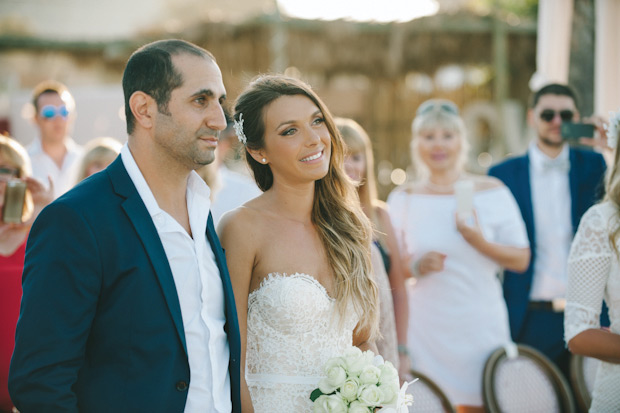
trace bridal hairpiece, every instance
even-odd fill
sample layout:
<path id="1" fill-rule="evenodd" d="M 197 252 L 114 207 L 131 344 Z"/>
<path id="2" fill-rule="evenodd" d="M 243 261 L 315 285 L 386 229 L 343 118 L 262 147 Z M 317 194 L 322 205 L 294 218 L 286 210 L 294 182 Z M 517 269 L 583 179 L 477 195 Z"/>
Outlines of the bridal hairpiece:
<path id="1" fill-rule="evenodd" d="M 610 112 L 610 115 L 608 123 L 605 126 L 607 137 L 607 143 L 610 148 L 616 148 L 618 139 L 618 135 L 620 130 L 620 109 L 616 112 Z"/>
<path id="2" fill-rule="evenodd" d="M 233 127 L 239 141 L 244 145 L 246 145 L 247 139 L 247 138 L 244 133 L 243 128 L 243 124 L 244 122 L 242 113 L 240 113 L 238 119 L 239 120 L 233 120 Z"/>

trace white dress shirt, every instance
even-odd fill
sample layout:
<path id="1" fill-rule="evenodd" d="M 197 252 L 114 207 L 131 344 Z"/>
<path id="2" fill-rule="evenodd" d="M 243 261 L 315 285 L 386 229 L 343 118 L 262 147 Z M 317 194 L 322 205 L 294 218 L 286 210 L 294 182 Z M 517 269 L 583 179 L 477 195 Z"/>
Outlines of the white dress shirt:
<path id="1" fill-rule="evenodd" d="M 52 178 L 54 198 L 57 198 L 73 187 L 76 183 L 76 170 L 83 151 L 81 147 L 74 142 L 71 138 L 67 137 L 65 141 L 66 153 L 61 167 L 59 168 L 55 161 L 43 150 L 40 138 L 37 137 L 27 148 L 32 164 L 32 176 L 40 181 L 47 186 L 49 185 L 48 176 Z"/>
<path id="2" fill-rule="evenodd" d="M 214 223 L 216 227 L 223 214 L 242 205 L 248 201 L 256 197 L 262 193 L 253 179 L 238 172 L 229 169 L 223 165 L 218 170 L 217 176 L 218 182 L 217 188 L 219 188 L 214 194 L 214 199 L 211 208 Z"/>
<path id="3" fill-rule="evenodd" d="M 228 369 L 230 355 L 227 335 L 224 330 L 225 319 L 225 304 L 222 283 L 214 254 L 205 236 L 210 204 L 209 198 L 210 190 L 203 180 L 193 170 L 188 179 L 186 196 L 190 225 L 193 239 L 173 217 L 159 207 L 149 187 L 137 165 L 126 143 L 121 150 L 122 161 L 128 173 L 152 218 L 164 248 L 173 276 L 180 304 L 183 322 L 190 369 L 190 380 L 185 412 L 232 412 L 230 381 Z"/>
<path id="4" fill-rule="evenodd" d="M 567 282 L 567 262 L 573 235 L 572 231 L 570 186 L 568 173 L 570 168 L 568 144 L 564 146 L 560 154 L 554 159 L 547 156 L 534 143 L 529 146 L 530 172 L 530 179 L 534 220 L 536 256 L 533 271 L 533 281 L 529 299 L 536 301 L 549 301 L 560 298 L 565 298 Z"/>

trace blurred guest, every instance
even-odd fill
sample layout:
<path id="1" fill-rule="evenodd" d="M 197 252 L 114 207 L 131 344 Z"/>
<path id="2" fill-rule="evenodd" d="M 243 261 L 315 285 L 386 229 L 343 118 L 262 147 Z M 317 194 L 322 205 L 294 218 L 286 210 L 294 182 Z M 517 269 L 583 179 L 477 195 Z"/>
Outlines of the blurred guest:
<path id="1" fill-rule="evenodd" d="M 78 165 L 77 172 L 77 183 L 97 172 L 101 171 L 114 161 L 119 154 L 122 148 L 122 143 L 116 139 L 111 137 L 100 137 L 92 140 L 87 143 L 84 148 L 84 152 Z"/>
<path id="2" fill-rule="evenodd" d="M 29 230 L 34 220 L 42 208 L 52 200 L 52 192 L 38 181 L 30 177 L 31 171 L 30 160 L 26 151 L 18 142 L 8 137 L 0 135 L 0 210 L 4 210 L 4 204 L 6 185 L 8 180 L 20 180 L 26 183 L 26 194 L 21 223 L 7 223 L 0 219 L 0 389 L 0 412 L 10 412 L 12 407 L 7 386 L 9 366 L 14 344 L 16 323 L 18 318 L 21 295 L 21 277 L 24 264 L 25 246 Z"/>
<path id="3" fill-rule="evenodd" d="M 464 166 L 468 145 L 464 124 L 454 103 L 443 100 L 429 100 L 420 105 L 412 125 L 413 138 L 411 143 L 414 163 L 421 172 L 419 180 L 396 189 L 389 195 L 388 202 L 394 227 L 402 230 L 403 244 L 412 257 L 411 271 L 416 279 L 409 287 L 409 304 L 410 308 L 408 338 L 409 351 L 413 367 L 437 382 L 460 412 L 483 412 L 482 375 L 485 362 L 493 351 L 510 342 L 507 312 L 497 275 L 501 267 L 523 272 L 527 267 L 530 255 L 525 228 L 515 201 L 507 188 L 497 179 L 464 173 Z"/>
<path id="4" fill-rule="evenodd" d="M 228 159 L 234 151 L 238 140 L 233 127 L 233 121 L 227 113 L 227 128 L 219 134 L 218 146 L 215 152 L 216 158 L 214 162 L 201 168 L 197 172 L 205 181 L 211 190 L 211 211 L 216 227 L 223 214 L 239 206 L 261 194 L 262 192 L 250 176 L 229 168 L 226 163 Z"/>
<path id="5" fill-rule="evenodd" d="M 81 148 L 69 136 L 75 117 L 75 101 L 66 86 L 56 81 L 48 80 L 39 84 L 34 88 L 32 102 L 35 111 L 34 122 L 39 131 L 39 135 L 27 148 L 33 167 L 33 177 L 43 182 L 48 182 L 48 177 L 51 177 L 54 187 L 54 199 L 73 187 L 75 175 L 75 168 L 82 152 Z"/>
<path id="6" fill-rule="evenodd" d="M 614 160 L 607 181 L 605 200 L 590 208 L 583 216 L 572 244 L 568 260 L 567 304 L 564 322 L 565 330 L 565 338 L 571 352 L 600 359 L 602 362 L 598 369 L 593 391 L 590 412 L 620 412 L 620 167 L 620 151 L 616 149 Z M 609 140 L 612 147 L 617 147 L 620 128 L 620 112 L 610 121 Z M 600 328 L 601 305 L 603 300 L 607 303 L 611 323 L 609 330 Z"/>
<path id="7" fill-rule="evenodd" d="M 567 280 L 567 261 L 571 242 L 582 215 L 602 195 L 602 184 L 606 168 L 604 159 L 600 154 L 570 147 L 561 135 L 561 122 L 578 122 L 580 118 L 576 94 L 569 86 L 558 84 L 549 84 L 533 94 L 528 113 L 528 122 L 536 133 L 536 140 L 532 142 L 525 154 L 505 161 L 491 168 L 488 174 L 502 180 L 512 192 L 518 204 L 525 222 L 532 253 L 531 264 L 524 274 L 516 274 L 511 271 L 505 271 L 503 284 L 504 294 L 508 309 L 512 337 L 514 341 L 532 346 L 543 353 L 557 364 L 568 378 L 570 352 L 565 348 L 563 322 Z"/>
<path id="8" fill-rule="evenodd" d="M 336 125 L 346 144 L 345 169 L 347 174 L 356 185 L 362 208 L 373 224 L 374 228 L 373 247 L 373 267 L 375 271 L 375 280 L 379 286 L 380 304 L 380 330 L 382 337 L 376 343 L 379 353 L 397 367 L 402 378 L 408 376 L 410 365 L 407 344 L 408 306 L 405 285 L 406 272 L 400 253 L 396 236 L 386 205 L 378 199 L 374 168 L 374 160 L 371 141 L 363 128 L 353 119 L 335 118 Z M 376 255 L 380 258 L 375 266 Z"/>

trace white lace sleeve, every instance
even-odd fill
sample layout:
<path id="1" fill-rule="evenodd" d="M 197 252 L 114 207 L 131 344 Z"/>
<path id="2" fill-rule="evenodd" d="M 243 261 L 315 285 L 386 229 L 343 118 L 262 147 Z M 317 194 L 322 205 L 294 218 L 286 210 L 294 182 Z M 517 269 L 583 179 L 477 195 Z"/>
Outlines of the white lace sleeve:
<path id="1" fill-rule="evenodd" d="M 609 275 L 613 253 L 609 240 L 608 220 L 601 214 L 600 209 L 596 206 L 589 209 L 583 217 L 571 247 L 568 263 L 567 303 L 564 322 L 565 332 L 565 339 L 567 343 L 578 334 L 585 330 L 600 327 L 599 317 L 603 298 Z"/>

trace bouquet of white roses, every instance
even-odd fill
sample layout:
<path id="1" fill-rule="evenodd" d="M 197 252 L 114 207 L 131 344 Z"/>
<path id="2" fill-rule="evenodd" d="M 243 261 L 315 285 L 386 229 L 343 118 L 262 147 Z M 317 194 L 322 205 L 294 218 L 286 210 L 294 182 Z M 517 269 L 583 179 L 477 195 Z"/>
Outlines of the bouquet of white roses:
<path id="1" fill-rule="evenodd" d="M 328 360 L 324 367 L 326 377 L 319 382 L 318 387 L 311 393 L 310 398 L 314 403 L 314 413 L 372 413 L 376 407 L 382 407 L 381 412 L 388 413 L 408 413 L 408 406 L 414 402 L 412 396 L 404 394 L 409 383 L 405 383 L 400 389 L 398 373 L 395 367 L 388 361 L 384 361 L 381 356 L 377 356 L 371 351 L 362 352 L 358 347 L 351 347 L 342 357 L 334 357 Z"/>

